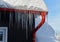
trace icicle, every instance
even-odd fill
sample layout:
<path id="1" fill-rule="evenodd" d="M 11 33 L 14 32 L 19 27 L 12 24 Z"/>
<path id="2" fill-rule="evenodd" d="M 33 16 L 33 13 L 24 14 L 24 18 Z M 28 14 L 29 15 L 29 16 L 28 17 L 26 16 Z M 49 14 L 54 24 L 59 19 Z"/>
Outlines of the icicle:
<path id="1" fill-rule="evenodd" d="M 18 11 L 18 25 L 17 25 L 19 29 L 20 19 L 20 13 Z"/>
<path id="2" fill-rule="evenodd" d="M 22 18 L 21 16 L 22 22 L 22 31 L 23 29 L 23 12 L 22 14 Z"/>
<path id="3" fill-rule="evenodd" d="M 0 24 L 1 22 L 1 11 L 0 13 Z"/>
<path id="4" fill-rule="evenodd" d="M 8 12 L 10 13 L 9 18 L 9 28 L 13 27 L 13 13 L 12 12 Z"/>
<path id="5" fill-rule="evenodd" d="M 33 21 L 33 13 L 32 15 L 30 11 L 29 14 L 29 26 L 31 31 L 32 31 L 32 27 Z"/>
<path id="6" fill-rule="evenodd" d="M 27 19 L 26 22 L 26 40 L 28 40 L 28 14 L 25 15 L 27 16 L 26 19 Z"/>
<path id="7" fill-rule="evenodd" d="M 12 19 L 11 13 L 10 11 L 9 18 L 9 29 L 11 25 L 11 20 L 12 22 L 11 18 Z"/>

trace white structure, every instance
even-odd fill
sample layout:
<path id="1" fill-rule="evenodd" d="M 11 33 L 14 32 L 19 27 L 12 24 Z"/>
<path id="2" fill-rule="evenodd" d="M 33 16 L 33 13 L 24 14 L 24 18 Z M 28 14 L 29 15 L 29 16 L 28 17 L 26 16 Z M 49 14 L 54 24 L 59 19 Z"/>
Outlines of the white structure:
<path id="1" fill-rule="evenodd" d="M 0 27 L 0 42 L 7 42 L 7 38 L 8 34 L 6 33 L 8 33 L 7 29 L 8 31 L 7 27 Z"/>

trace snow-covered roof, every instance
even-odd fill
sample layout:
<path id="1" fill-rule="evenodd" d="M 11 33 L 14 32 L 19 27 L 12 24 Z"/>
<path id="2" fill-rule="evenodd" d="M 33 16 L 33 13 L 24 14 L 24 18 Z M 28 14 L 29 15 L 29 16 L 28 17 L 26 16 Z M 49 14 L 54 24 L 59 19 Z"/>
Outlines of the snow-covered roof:
<path id="1" fill-rule="evenodd" d="M 27 10 L 31 10 L 44 11 L 48 11 L 48 10 L 43 0 L 0 0 L 0 6 L 4 6 L 10 8 L 20 9 Z"/>

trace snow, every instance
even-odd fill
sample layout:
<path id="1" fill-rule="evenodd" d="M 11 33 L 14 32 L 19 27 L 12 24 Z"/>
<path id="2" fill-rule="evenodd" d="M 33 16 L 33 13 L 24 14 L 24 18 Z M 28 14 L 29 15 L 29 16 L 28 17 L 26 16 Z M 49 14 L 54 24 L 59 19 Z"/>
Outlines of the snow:
<path id="1" fill-rule="evenodd" d="M 0 7 L 7 7 L 7 6 L 4 1 L 0 1 Z"/>
<path id="2" fill-rule="evenodd" d="M 11 5 L 2 0 L 0 0 L 0 8 L 11 8 Z"/>
<path id="3" fill-rule="evenodd" d="M 54 30 L 49 24 L 45 22 L 43 26 L 36 32 L 36 42 L 58 42 L 56 39 L 55 31 Z M 35 22 L 35 26 L 37 26 L 39 22 L 40 21 L 42 20 L 38 17 L 39 18 L 36 18 Z"/>
<path id="4" fill-rule="evenodd" d="M 6 3 L 9 4 L 8 7 L 10 5 L 16 9 L 21 9 L 27 10 L 31 10 L 44 11 L 48 11 L 47 7 L 43 0 L 3 0 L 5 2 L 0 2 L 1 5 L 1 3 L 6 7 L 7 7 Z M 20 8 L 18 8 L 18 7 L 19 7 Z M 2 0 L 1 0 L 1 1 L 2 1 Z"/>

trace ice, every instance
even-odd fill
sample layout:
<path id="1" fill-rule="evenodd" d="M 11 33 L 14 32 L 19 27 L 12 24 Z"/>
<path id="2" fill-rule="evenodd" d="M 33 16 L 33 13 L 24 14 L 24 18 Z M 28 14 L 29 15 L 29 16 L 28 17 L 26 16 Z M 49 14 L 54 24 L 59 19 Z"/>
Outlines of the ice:
<path id="1" fill-rule="evenodd" d="M 36 42 L 58 42 L 56 39 L 55 35 L 55 31 L 46 21 L 43 26 L 36 32 Z M 38 24 L 40 20 L 41 22 L 40 18 L 38 18 L 34 21 L 36 22 L 35 25 L 36 27 Z"/>
<path id="2" fill-rule="evenodd" d="M 43 0 L 0 0 L 0 6 L 3 5 L 5 7 L 11 7 L 9 6 L 10 4 L 13 8 L 18 9 L 31 10 L 44 11 L 48 11 L 48 10 L 46 6 L 46 5 Z"/>

